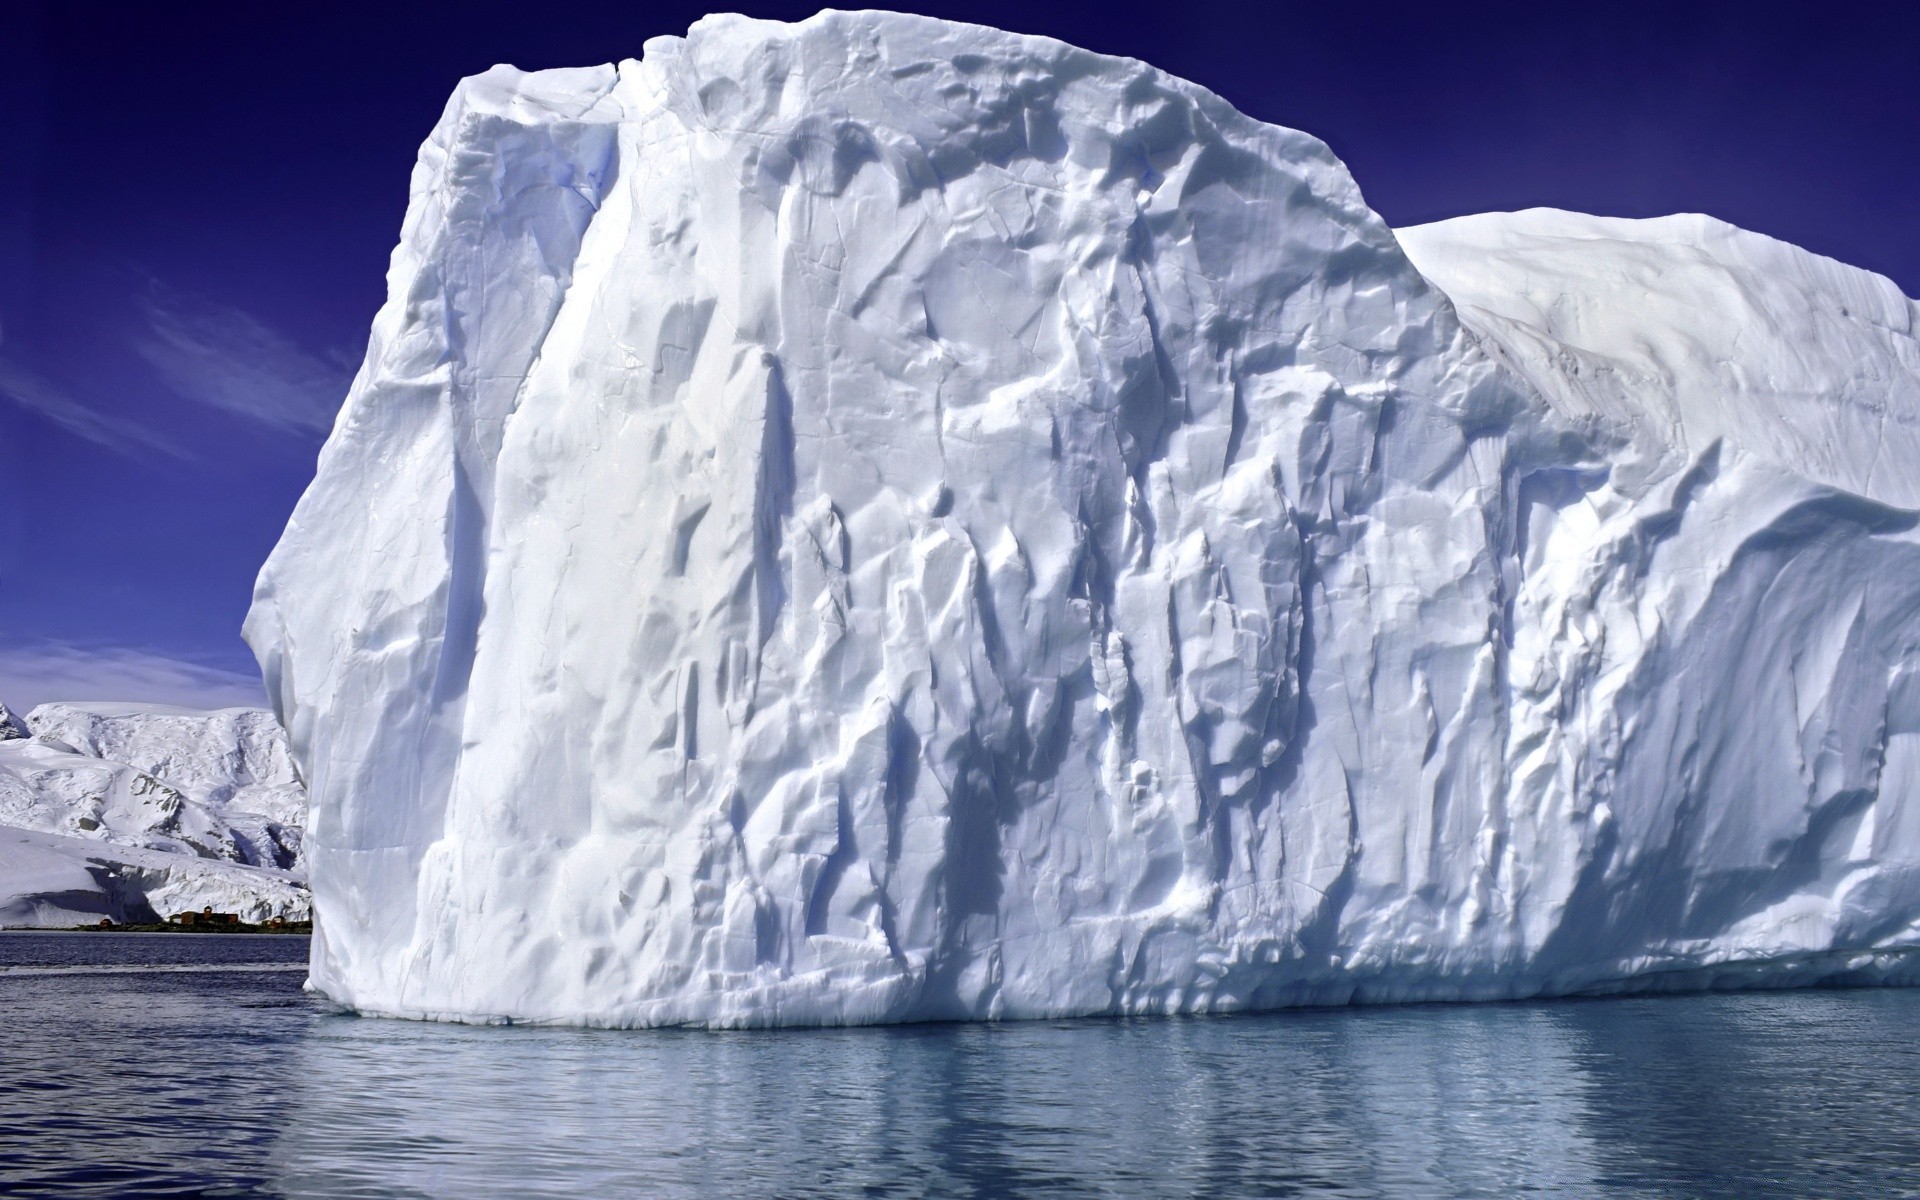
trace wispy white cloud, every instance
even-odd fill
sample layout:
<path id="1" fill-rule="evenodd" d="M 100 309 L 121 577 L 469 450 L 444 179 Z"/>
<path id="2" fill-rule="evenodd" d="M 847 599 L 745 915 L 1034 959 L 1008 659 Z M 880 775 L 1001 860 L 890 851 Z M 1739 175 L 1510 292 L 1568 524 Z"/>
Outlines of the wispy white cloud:
<path id="1" fill-rule="evenodd" d="M 87 646 L 58 641 L 43 641 L 20 646 L 0 647 L 0 700 L 18 714 L 50 701 L 102 701 L 166 704 L 199 709 L 266 705 L 264 690 L 257 677 L 173 655 L 128 646 Z"/>
<path id="2" fill-rule="evenodd" d="M 169 389 L 186 399 L 203 403 L 288 432 L 328 432 L 353 376 L 353 367 L 343 360 L 315 355 L 239 309 L 169 287 L 152 280 L 141 303 L 147 326 L 133 346 Z"/>
<path id="3" fill-rule="evenodd" d="M 158 433 L 127 421 L 109 417 L 75 398 L 70 392 L 52 380 L 0 354 L 0 396 L 79 437 L 129 457 L 140 458 L 155 452 L 182 460 L 192 457 L 183 449 Z"/>

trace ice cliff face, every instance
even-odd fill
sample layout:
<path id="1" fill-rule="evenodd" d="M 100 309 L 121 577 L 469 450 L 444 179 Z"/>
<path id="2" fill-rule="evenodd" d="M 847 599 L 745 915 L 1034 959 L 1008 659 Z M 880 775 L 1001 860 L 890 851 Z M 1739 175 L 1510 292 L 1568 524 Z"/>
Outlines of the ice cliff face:
<path id="1" fill-rule="evenodd" d="M 14 727 L 29 735 L 0 740 L 0 925 L 73 925 L 97 920 L 146 921 L 210 906 L 255 922 L 275 915 L 300 921 L 310 913 L 299 861 L 305 802 L 282 735 L 271 713 L 251 708 L 201 712 L 150 705 L 42 704 Z"/>
<path id="2" fill-rule="evenodd" d="M 316 988 L 363 1011 L 456 1018 L 727 1025 L 1216 1010 L 1308 1002 L 1519 996 L 1616 985 L 1897 976 L 1920 941 L 1920 693 L 1912 503 L 1913 307 L 1880 280 L 1723 227 L 1634 225 L 1529 213 L 1409 232 L 1417 269 L 1326 148 L 1147 67 L 1046 41 L 906 16 L 827 13 L 796 26 L 715 17 L 615 68 L 523 74 L 503 67 L 464 82 L 425 148 L 368 358 L 307 494 L 263 574 L 247 628 L 311 789 Z"/>

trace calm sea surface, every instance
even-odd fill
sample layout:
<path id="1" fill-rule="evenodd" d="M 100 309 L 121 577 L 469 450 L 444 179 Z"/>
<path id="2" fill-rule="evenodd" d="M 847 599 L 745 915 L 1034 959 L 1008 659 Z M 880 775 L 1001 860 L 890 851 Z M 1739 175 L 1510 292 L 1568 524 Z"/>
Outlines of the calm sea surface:
<path id="1" fill-rule="evenodd" d="M 1253 1017 L 715 1034 L 441 1026 L 331 1015 L 302 994 L 304 937 L 0 933 L 0 1192 L 10 1195 L 565 1196 L 1510 1196 L 1920 1196 L 1920 991 L 1861 990 L 1287 1012 Z"/>

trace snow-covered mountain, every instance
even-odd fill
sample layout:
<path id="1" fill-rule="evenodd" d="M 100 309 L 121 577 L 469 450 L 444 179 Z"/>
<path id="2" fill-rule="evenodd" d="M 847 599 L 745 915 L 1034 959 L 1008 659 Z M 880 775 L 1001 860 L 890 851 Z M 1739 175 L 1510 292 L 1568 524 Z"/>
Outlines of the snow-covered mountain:
<path id="1" fill-rule="evenodd" d="M 463 83 L 425 146 L 370 352 L 308 492 L 262 575 L 247 629 L 313 795 L 314 986 L 363 1011 L 455 1018 L 731 1025 L 1220 1010 L 1315 1002 L 1528 996 L 1597 988 L 1915 978 L 1920 939 L 1920 483 L 1915 306 L 1884 280 L 1697 217 L 1634 223 L 1534 211 L 1393 233 L 1326 147 L 1137 62 L 918 16 L 827 13 L 796 25 L 713 17 L 617 66 L 526 74 L 502 67 Z"/>
<path id="2" fill-rule="evenodd" d="M 0 925 L 72 925 L 97 920 L 146 921 L 208 906 L 255 921 L 274 916 L 304 920 L 309 910 L 300 858 L 305 799 L 273 714 L 252 708 L 202 712 L 152 705 L 63 704 L 40 705 L 0 743 Z"/>

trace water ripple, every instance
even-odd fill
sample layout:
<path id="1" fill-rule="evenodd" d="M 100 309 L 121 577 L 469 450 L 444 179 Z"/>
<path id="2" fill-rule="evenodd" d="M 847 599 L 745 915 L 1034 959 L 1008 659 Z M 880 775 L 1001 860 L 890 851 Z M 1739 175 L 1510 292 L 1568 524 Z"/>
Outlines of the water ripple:
<path id="1" fill-rule="evenodd" d="M 1579 1196 L 1678 1197 L 1920 1194 L 1920 991 L 1804 992 L 1281 1013 L 1262 1017 L 738 1033 L 439 1026 L 335 1016 L 302 997 L 295 962 L 149 963 L 144 969 L 58 970 L 60 952 L 12 954 L 34 968 L 0 971 L 0 1190 L 49 1195 L 936 1197 L 940 1196 Z"/>

